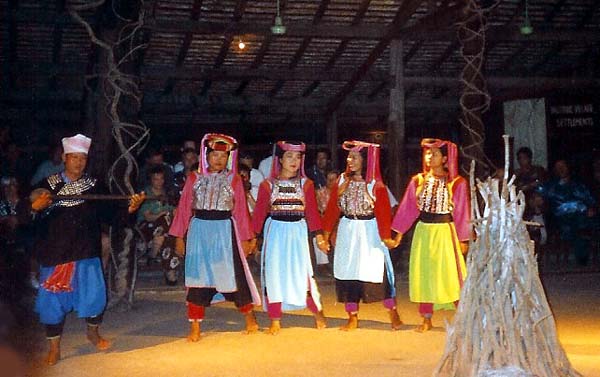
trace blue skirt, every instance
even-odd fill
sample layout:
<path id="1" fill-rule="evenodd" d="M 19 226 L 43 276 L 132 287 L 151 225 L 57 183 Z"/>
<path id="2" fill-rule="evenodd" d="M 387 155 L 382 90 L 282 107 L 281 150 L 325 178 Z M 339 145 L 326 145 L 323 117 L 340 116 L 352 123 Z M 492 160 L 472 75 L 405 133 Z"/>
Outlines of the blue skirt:
<path id="1" fill-rule="evenodd" d="M 228 293 L 237 291 L 237 285 L 235 279 L 235 274 L 232 243 L 234 239 L 231 219 L 219 220 L 210 220 L 193 218 L 190 225 L 188 234 L 185 261 L 185 283 L 186 287 L 203 288 L 215 288 L 217 292 Z"/>
<path id="2" fill-rule="evenodd" d="M 40 316 L 40 323 L 50 325 L 62 323 L 66 314 L 74 310 L 80 318 L 94 317 L 102 314 L 105 308 L 107 299 L 105 282 L 100 259 L 97 257 L 75 261 L 75 270 L 73 276 L 71 292 L 63 292 L 53 293 L 40 286 L 37 296 L 35 310 Z M 55 267 L 40 267 L 40 281 L 43 282 L 54 272 Z"/>
<path id="3" fill-rule="evenodd" d="M 306 308 L 307 291 L 310 293 L 319 310 L 321 310 L 320 294 L 314 276 L 310 257 L 308 228 L 305 219 L 293 222 L 280 221 L 269 218 L 265 221 L 264 234 L 264 241 L 261 255 L 262 263 L 262 282 L 263 290 L 271 303 L 282 303 L 282 310 L 299 310 Z"/>

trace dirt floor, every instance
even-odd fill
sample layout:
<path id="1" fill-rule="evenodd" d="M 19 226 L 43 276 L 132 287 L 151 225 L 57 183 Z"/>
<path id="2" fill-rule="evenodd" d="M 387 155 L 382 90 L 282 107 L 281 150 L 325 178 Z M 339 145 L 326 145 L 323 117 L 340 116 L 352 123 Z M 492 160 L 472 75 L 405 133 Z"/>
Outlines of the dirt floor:
<path id="1" fill-rule="evenodd" d="M 207 310 L 207 317 L 203 323 L 203 337 L 198 343 L 190 344 L 184 339 L 187 332 L 186 312 L 183 289 L 144 288 L 137 293 L 133 311 L 121 313 L 110 311 L 106 313 L 102 331 L 115 344 L 110 351 L 97 353 L 85 339 L 85 323 L 72 316 L 68 318 L 62 345 L 62 360 L 54 367 L 41 367 L 41 357 L 45 346 L 42 340 L 31 363 L 33 376 L 85 377 L 138 376 L 304 376 L 430 376 L 442 353 L 445 341 L 444 321 L 452 319 L 452 312 L 437 314 L 434 319 L 435 328 L 428 333 L 420 334 L 412 330 L 420 322 L 415 305 L 407 301 L 407 283 L 398 283 L 400 302 L 399 309 L 401 317 L 406 324 L 405 329 L 395 332 L 390 331 L 387 313 L 380 304 L 361 305 L 359 330 L 348 333 L 337 330 L 346 318 L 342 305 L 335 303 L 333 282 L 329 279 L 319 279 L 329 328 L 316 331 L 312 317 L 308 311 L 285 314 L 282 321 L 283 330 L 276 336 L 262 334 L 242 335 L 243 319 L 230 304 L 221 304 Z M 578 274 L 546 277 L 544 283 L 555 314 L 560 339 L 573 365 L 583 376 L 600 377 L 600 317 L 597 310 L 600 305 L 600 274 Z M 270 324 L 265 312 L 259 311 L 258 320 L 263 329 Z"/>

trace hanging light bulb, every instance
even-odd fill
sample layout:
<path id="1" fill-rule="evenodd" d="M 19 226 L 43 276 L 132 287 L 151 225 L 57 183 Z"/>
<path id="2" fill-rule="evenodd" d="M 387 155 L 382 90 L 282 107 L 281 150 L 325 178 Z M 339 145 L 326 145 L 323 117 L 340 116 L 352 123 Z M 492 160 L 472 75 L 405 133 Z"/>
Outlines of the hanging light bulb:
<path id="1" fill-rule="evenodd" d="M 242 40 L 240 36 L 238 46 L 240 50 L 241 50 L 245 49 L 246 45 Z"/>
<path id="2" fill-rule="evenodd" d="M 280 15 L 280 5 L 279 0 L 277 0 L 277 13 L 275 18 L 275 22 L 271 29 L 272 34 L 278 35 L 282 35 L 286 33 L 286 28 L 283 24 L 282 19 Z"/>
<path id="3" fill-rule="evenodd" d="M 520 27 L 520 33 L 523 35 L 528 35 L 532 34 L 534 30 L 532 25 L 531 24 L 528 14 L 528 0 L 525 0 L 525 18 L 523 23 Z"/>

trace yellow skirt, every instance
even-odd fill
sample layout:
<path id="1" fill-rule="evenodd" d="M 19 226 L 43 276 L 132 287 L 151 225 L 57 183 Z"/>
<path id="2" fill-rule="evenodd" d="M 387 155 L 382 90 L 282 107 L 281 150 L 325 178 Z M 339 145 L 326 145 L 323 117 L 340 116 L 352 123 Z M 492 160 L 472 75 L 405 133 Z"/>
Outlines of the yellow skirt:
<path id="1" fill-rule="evenodd" d="M 411 248 L 409 268 L 409 293 L 411 302 L 428 303 L 433 303 L 437 309 L 444 308 L 452 308 L 454 302 L 459 300 L 461 287 L 466 275 L 466 267 L 455 228 L 454 223 L 424 223 L 419 221 L 415 228 Z"/>

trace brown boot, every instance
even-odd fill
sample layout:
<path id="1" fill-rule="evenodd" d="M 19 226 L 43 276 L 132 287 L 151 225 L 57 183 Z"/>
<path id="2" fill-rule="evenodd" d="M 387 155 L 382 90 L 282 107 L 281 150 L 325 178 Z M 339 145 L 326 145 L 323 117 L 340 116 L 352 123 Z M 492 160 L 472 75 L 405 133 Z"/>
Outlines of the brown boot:
<path id="1" fill-rule="evenodd" d="M 187 341 L 190 342 L 197 342 L 200 340 L 201 336 L 201 328 L 200 321 L 196 320 L 192 320 L 190 323 L 190 331 L 187 337 Z"/>
<path id="2" fill-rule="evenodd" d="M 271 320 L 271 324 L 269 328 L 266 331 L 267 334 L 273 335 L 277 335 L 281 329 L 280 320 L 276 319 L 272 319 L 274 320 Z"/>
<path id="3" fill-rule="evenodd" d="M 340 330 L 345 331 L 350 331 L 354 330 L 358 328 L 358 315 L 357 313 L 351 314 L 353 313 L 349 313 L 348 323 L 340 327 Z"/>
<path id="4" fill-rule="evenodd" d="M 432 329 L 432 323 L 431 318 L 424 318 L 423 323 L 415 329 L 415 331 L 421 333 L 426 332 Z"/>
<path id="5" fill-rule="evenodd" d="M 244 332 L 246 334 L 250 334 L 255 333 L 257 332 L 259 328 L 254 311 L 251 311 L 245 314 L 246 328 Z"/>
<path id="6" fill-rule="evenodd" d="M 314 314 L 315 323 L 315 327 L 320 330 L 321 329 L 327 328 L 326 319 L 322 310 Z"/>
<path id="7" fill-rule="evenodd" d="M 403 323 L 400 318 L 398 312 L 396 308 L 389 310 L 389 314 L 390 318 L 392 331 L 394 331 L 398 330 L 402 327 Z"/>
<path id="8" fill-rule="evenodd" d="M 60 336 L 56 336 L 58 337 L 49 338 L 48 340 L 49 346 L 49 350 L 47 355 L 45 359 L 45 363 L 50 366 L 56 365 L 57 363 L 60 359 Z"/>
<path id="9" fill-rule="evenodd" d="M 97 350 L 102 351 L 109 349 L 111 346 L 111 342 L 107 340 L 100 336 L 99 331 L 99 325 L 93 325 L 87 324 L 87 339 L 95 346 Z"/>

